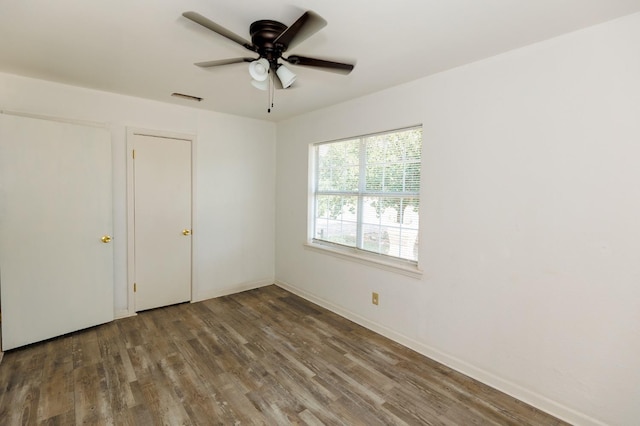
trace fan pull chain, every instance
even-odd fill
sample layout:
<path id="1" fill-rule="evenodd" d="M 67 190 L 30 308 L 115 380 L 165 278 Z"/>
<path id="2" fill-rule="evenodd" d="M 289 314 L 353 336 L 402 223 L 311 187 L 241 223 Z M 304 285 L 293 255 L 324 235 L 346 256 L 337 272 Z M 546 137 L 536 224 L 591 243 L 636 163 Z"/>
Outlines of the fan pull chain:
<path id="1" fill-rule="evenodd" d="M 270 113 L 271 111 L 270 107 L 271 99 L 271 87 L 273 83 L 272 81 L 271 74 L 270 72 L 269 75 L 268 93 L 267 98 L 267 112 Z"/>
<path id="2" fill-rule="evenodd" d="M 267 110 L 269 114 L 274 106 L 275 89 L 273 81 L 273 77 L 271 74 L 271 78 L 269 80 L 269 87 L 268 104 L 268 108 Z"/>

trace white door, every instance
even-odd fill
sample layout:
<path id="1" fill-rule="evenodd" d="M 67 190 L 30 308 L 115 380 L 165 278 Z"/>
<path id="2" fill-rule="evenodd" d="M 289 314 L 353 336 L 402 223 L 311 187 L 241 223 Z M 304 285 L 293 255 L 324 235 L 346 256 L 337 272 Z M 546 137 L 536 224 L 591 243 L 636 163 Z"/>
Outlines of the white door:
<path id="1" fill-rule="evenodd" d="M 112 179 L 110 134 L 106 129 L 33 118 L 0 114 L 0 278 L 2 313 L 2 347 L 6 350 L 110 321 L 114 316 L 113 285 L 113 246 L 106 237 L 112 233 Z"/>
<path id="2" fill-rule="evenodd" d="M 132 146 L 135 153 L 133 157 L 134 214 L 135 310 L 139 311 L 191 300 L 191 141 L 171 138 L 134 134 Z"/>

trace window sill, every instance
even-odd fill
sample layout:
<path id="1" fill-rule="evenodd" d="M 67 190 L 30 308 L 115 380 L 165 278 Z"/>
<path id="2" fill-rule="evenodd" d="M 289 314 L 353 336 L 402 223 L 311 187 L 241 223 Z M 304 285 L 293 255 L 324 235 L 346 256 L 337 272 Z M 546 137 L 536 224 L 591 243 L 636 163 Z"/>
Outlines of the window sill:
<path id="1" fill-rule="evenodd" d="M 419 279 L 423 277 L 423 271 L 419 269 L 417 265 L 402 262 L 402 261 L 395 262 L 391 260 L 382 259 L 374 254 L 370 255 L 357 250 L 346 247 L 334 247 L 312 242 L 308 242 L 304 244 L 305 249 L 332 256 L 338 258 L 351 261 L 389 271 L 397 273 L 414 278 Z"/>

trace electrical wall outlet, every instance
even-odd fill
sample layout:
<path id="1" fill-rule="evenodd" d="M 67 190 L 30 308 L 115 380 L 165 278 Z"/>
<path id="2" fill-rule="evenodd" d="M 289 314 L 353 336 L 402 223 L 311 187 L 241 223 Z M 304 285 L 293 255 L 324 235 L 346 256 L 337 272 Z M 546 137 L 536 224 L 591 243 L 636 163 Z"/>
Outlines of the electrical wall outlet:
<path id="1" fill-rule="evenodd" d="M 375 292 L 373 292 L 372 295 L 372 304 L 377 305 L 379 304 L 379 294 Z"/>

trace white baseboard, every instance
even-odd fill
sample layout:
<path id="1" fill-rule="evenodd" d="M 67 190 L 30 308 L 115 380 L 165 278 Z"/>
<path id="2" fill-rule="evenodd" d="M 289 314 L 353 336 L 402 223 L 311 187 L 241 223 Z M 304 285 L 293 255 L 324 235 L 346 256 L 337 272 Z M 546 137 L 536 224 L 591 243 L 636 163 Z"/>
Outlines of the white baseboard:
<path id="1" fill-rule="evenodd" d="M 216 289 L 199 293 L 194 292 L 191 302 L 192 303 L 213 298 L 224 296 L 265 286 L 274 284 L 274 279 L 272 278 L 251 282 L 242 283 L 220 289 Z M 115 320 L 134 316 L 138 315 L 131 307 L 132 310 L 122 309 L 115 312 L 114 317 Z"/>
<path id="2" fill-rule="evenodd" d="M 205 300 L 224 296 L 237 293 L 262 287 L 275 284 L 275 280 L 271 278 L 250 282 L 241 283 L 220 289 L 215 289 L 199 292 L 193 295 L 192 303 Z"/>
<path id="3" fill-rule="evenodd" d="M 127 309 L 123 309 L 125 310 L 119 310 L 115 312 L 114 316 L 114 320 L 125 318 L 133 316 L 135 316 L 138 314 L 135 312 L 130 311 Z"/>
<path id="4" fill-rule="evenodd" d="M 275 284 L 284 289 L 346 318 L 364 327 L 376 332 L 421 354 L 440 363 L 537 408 L 558 418 L 575 425 L 594 426 L 607 426 L 603 422 L 565 406 L 546 397 L 466 362 L 408 337 L 396 331 L 358 315 L 317 296 L 288 283 L 276 279 Z"/>

